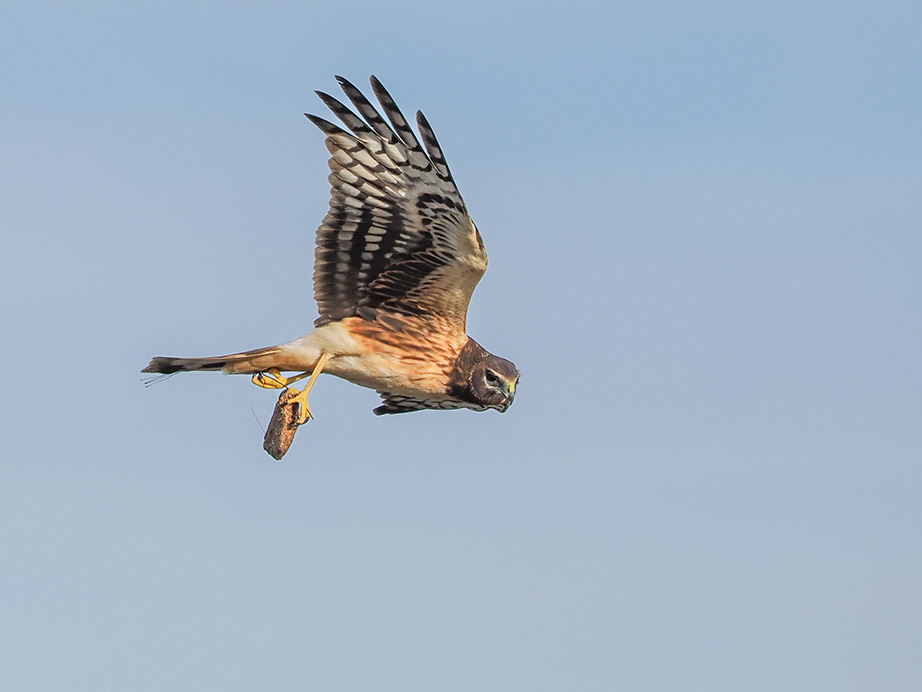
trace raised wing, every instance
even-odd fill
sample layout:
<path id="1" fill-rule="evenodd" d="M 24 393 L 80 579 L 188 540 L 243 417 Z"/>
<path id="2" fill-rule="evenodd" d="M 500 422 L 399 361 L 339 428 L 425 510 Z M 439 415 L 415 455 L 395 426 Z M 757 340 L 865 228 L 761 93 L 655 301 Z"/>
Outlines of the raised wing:
<path id="1" fill-rule="evenodd" d="M 332 96 L 316 92 L 349 131 L 318 117 L 306 114 L 327 135 L 331 190 L 330 210 L 318 230 L 314 269 L 314 291 L 320 314 L 316 326 L 355 315 L 372 321 L 381 311 L 430 320 L 434 328 L 464 335 L 469 298 L 488 265 L 481 237 L 468 213 L 433 132 L 421 111 L 416 116 L 425 151 L 402 114 L 380 82 L 373 75 L 370 82 L 389 124 L 353 84 L 340 77 L 336 77 L 358 115 Z"/>

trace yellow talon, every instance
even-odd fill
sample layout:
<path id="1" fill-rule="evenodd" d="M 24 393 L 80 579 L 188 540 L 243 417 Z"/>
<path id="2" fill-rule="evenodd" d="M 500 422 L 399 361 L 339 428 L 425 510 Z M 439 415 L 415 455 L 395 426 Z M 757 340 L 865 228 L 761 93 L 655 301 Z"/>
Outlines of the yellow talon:
<path id="1" fill-rule="evenodd" d="M 278 369 L 273 368 L 267 371 L 254 374 L 251 381 L 258 386 L 269 389 L 279 389 L 285 387 L 284 379 Z"/>
<path id="2" fill-rule="evenodd" d="M 291 390 L 298 393 L 288 401 L 288 405 L 293 405 L 297 406 L 296 411 L 297 411 L 295 424 L 300 425 L 304 424 L 313 417 L 308 402 L 308 396 L 309 390 L 306 388 L 300 391 L 293 388 Z"/>
<path id="3" fill-rule="evenodd" d="M 312 371 L 303 373 L 289 378 L 284 377 L 277 368 L 270 368 L 269 370 L 257 373 L 253 376 L 251 381 L 258 386 L 269 389 L 281 389 L 287 387 L 292 383 L 311 376 L 304 389 L 300 391 L 292 389 L 298 393 L 286 403 L 290 405 L 297 405 L 298 409 L 297 425 L 303 424 L 313 417 L 308 404 L 308 396 L 313 386 L 329 357 L 327 353 L 322 353 Z"/>
<path id="4" fill-rule="evenodd" d="M 252 383 L 264 388 L 271 389 L 281 389 L 287 387 L 292 383 L 300 380 L 311 374 L 309 372 L 305 372 L 293 377 L 287 378 L 281 375 L 280 371 L 276 368 L 271 368 L 268 370 L 254 374 L 251 379 Z"/>

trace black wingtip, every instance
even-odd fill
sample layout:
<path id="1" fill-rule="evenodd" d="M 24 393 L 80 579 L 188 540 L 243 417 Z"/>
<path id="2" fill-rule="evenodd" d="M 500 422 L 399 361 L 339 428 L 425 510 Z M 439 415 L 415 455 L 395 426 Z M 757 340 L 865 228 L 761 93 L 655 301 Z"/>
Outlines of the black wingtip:
<path id="1" fill-rule="evenodd" d="M 336 107 L 343 108 L 342 104 L 336 98 L 325 92 L 318 90 L 314 92 L 324 103 L 326 106 L 335 112 Z"/>
<path id="2" fill-rule="evenodd" d="M 346 86 L 355 88 L 354 84 L 344 77 L 340 75 L 334 75 L 335 80 L 342 86 Z M 373 87 L 383 87 L 383 86 L 379 79 L 373 74 L 370 77 L 370 82 Z"/>
<path id="3" fill-rule="evenodd" d="M 347 134 L 341 128 L 325 119 L 309 113 L 305 113 L 305 116 L 328 137 L 341 134 Z"/>

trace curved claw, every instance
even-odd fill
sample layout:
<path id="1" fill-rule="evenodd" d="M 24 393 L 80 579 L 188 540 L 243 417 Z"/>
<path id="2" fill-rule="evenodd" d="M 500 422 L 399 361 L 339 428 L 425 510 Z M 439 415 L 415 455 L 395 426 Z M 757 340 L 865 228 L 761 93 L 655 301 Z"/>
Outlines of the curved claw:
<path id="1" fill-rule="evenodd" d="M 264 388 L 271 389 L 282 389 L 297 381 L 303 379 L 311 374 L 310 372 L 305 372 L 295 376 L 287 378 L 281 375 L 280 371 L 276 368 L 271 369 L 254 374 L 251 379 L 252 383 Z"/>
<path id="2" fill-rule="evenodd" d="M 272 368 L 266 371 L 254 374 L 251 379 L 252 383 L 264 388 L 271 389 L 281 389 L 287 386 L 287 378 L 283 377 L 277 368 Z"/>
<path id="3" fill-rule="evenodd" d="M 309 389 L 299 390 L 292 388 L 292 391 L 297 392 L 296 396 L 292 397 L 287 404 L 297 406 L 297 419 L 295 422 L 296 425 L 302 425 L 312 418 L 312 413 L 308 404 L 308 397 Z"/>

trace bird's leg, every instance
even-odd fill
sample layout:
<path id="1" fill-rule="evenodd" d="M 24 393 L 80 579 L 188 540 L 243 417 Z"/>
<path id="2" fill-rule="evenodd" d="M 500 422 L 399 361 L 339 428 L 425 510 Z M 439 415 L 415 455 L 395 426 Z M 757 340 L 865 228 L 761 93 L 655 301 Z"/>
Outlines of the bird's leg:
<path id="1" fill-rule="evenodd" d="M 321 373 L 329 357 L 328 353 L 321 353 L 321 354 L 311 373 L 307 383 L 302 391 L 289 401 L 290 404 L 297 404 L 299 408 L 298 413 L 297 426 L 306 423 L 312 416 L 308 403 L 308 396 L 317 379 Z"/>
<path id="2" fill-rule="evenodd" d="M 276 389 L 285 387 L 309 375 L 310 377 L 304 389 L 300 391 L 292 390 L 298 393 L 286 403 L 290 405 L 298 405 L 298 411 L 297 426 L 306 423 L 312 416 L 308 403 L 308 396 L 329 357 L 328 353 L 322 353 L 312 371 L 303 373 L 290 378 L 283 377 L 277 369 L 273 368 L 268 371 L 254 375 L 252 379 L 253 383 L 265 388 Z"/>

